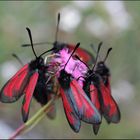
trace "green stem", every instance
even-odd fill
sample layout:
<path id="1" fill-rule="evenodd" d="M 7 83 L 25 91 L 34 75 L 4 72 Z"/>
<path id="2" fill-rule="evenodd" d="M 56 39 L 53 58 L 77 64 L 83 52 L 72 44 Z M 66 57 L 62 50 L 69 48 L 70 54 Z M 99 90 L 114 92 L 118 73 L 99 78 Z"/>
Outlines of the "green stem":
<path id="1" fill-rule="evenodd" d="M 24 133 L 29 131 L 41 121 L 49 110 L 49 108 L 58 97 L 59 96 L 55 96 L 44 106 L 30 119 L 25 123 L 18 128 L 12 135 L 9 139 L 14 139 L 18 136 Z"/>

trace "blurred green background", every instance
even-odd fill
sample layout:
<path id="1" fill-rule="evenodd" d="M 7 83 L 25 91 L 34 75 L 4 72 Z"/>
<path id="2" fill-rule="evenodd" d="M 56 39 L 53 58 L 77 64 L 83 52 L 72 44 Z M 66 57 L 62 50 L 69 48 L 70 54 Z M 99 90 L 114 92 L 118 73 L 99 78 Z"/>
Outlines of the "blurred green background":
<path id="1" fill-rule="evenodd" d="M 25 64 L 35 57 L 34 56 L 30 48 L 20 48 L 21 44 L 25 43 L 29 43 L 29 38 L 25 28 L 30 27 L 33 37 L 33 42 L 49 41 L 53 42 L 55 34 L 57 13 L 61 12 L 61 19 L 58 40 L 74 44 L 81 41 L 81 46 L 94 54 L 93 50 L 89 47 L 92 42 L 97 47 L 99 42 L 103 41 L 103 47 L 101 53 L 101 57 L 104 57 L 108 48 L 113 46 L 113 50 L 108 58 L 107 63 L 111 70 L 112 77 L 111 81 L 112 85 L 112 93 L 120 108 L 122 117 L 120 124 L 112 124 L 108 125 L 104 120 L 97 136 L 94 135 L 92 131 L 92 126 L 87 124 L 83 123 L 80 132 L 77 134 L 72 131 L 67 121 L 63 110 L 62 103 L 60 99 L 56 102 L 57 110 L 57 115 L 55 120 L 50 120 L 46 117 L 34 128 L 29 132 L 19 137 L 20 138 L 87 138 L 140 138 L 140 125 L 139 121 L 140 117 L 140 93 L 139 95 L 140 87 L 140 44 L 140 2 L 136 1 L 133 2 L 129 1 L 124 2 L 124 1 L 73 1 L 65 2 L 67 1 L 41 1 L 43 2 L 35 1 L 22 1 L 24 2 L 17 1 L 13 2 L 7 1 L 1 1 L 0 4 L 0 86 L 2 87 L 5 82 L 22 66 L 10 55 L 15 52 L 23 61 Z M 14 131 L 17 128 L 22 124 L 21 112 L 22 98 L 15 103 L 11 104 L 4 104 L 0 103 L 0 138 L 8 138 Z M 41 107 L 36 101 L 32 100 L 30 112 L 30 117 Z M 38 54 L 51 47 L 49 44 L 35 47 L 37 54 Z"/>

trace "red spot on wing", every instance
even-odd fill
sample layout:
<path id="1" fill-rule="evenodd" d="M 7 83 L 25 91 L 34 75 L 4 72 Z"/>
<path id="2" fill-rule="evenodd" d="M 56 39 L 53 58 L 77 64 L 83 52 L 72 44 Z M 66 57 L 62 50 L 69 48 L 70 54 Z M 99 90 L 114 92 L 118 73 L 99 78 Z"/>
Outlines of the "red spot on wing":
<path id="1" fill-rule="evenodd" d="M 90 86 L 90 95 L 92 103 L 94 104 L 96 108 L 100 111 L 100 105 L 98 92 L 96 87 L 92 84 Z"/>
<path id="2" fill-rule="evenodd" d="M 113 98 L 110 91 L 112 91 L 106 87 L 103 83 L 102 81 L 101 83 L 101 91 L 103 102 L 102 109 L 102 113 L 103 111 L 104 116 L 108 122 L 118 123 L 120 120 L 120 112 L 117 104 Z"/>
<path id="3" fill-rule="evenodd" d="M 65 93 L 63 89 L 61 88 L 60 87 L 60 91 L 63 103 L 65 113 L 70 126 L 71 126 L 71 127 L 75 132 L 79 132 L 81 124 L 79 119 L 76 113 L 75 112 L 75 111 L 72 104 L 71 99 L 70 99 L 65 95 L 69 93 Z"/>
<path id="4" fill-rule="evenodd" d="M 35 89 L 39 74 L 37 73 L 39 72 L 35 72 L 30 78 L 29 82 L 24 92 L 25 92 L 25 93 L 22 109 L 23 121 L 26 122 L 28 118 L 29 110 L 30 105 L 33 94 Z"/>
<path id="5" fill-rule="evenodd" d="M 29 77 L 28 72 L 29 74 L 29 69 L 28 64 L 26 64 L 9 80 L 8 81 L 1 90 L 0 95 L 0 100 L 3 102 L 13 102 L 20 98 L 20 97 L 23 93 L 23 91 L 27 83 Z"/>
<path id="6" fill-rule="evenodd" d="M 90 95 L 92 103 L 93 103 L 100 113 L 101 113 L 101 111 L 100 108 L 101 110 L 100 106 L 99 97 L 97 89 L 92 83 L 90 86 Z M 100 124 L 93 124 L 93 131 L 95 135 L 97 135 L 100 127 Z"/>
<path id="7" fill-rule="evenodd" d="M 109 91 L 110 95 L 111 93 L 111 88 L 110 81 L 110 77 L 108 77 L 107 84 L 106 86 Z"/>
<path id="8" fill-rule="evenodd" d="M 85 93 L 76 80 L 72 80 L 72 82 L 70 84 L 74 98 L 75 98 L 75 101 L 79 111 L 81 119 L 86 122 L 89 123 L 99 123 L 101 122 L 101 118 L 100 114 L 96 108 L 91 102 Z"/>

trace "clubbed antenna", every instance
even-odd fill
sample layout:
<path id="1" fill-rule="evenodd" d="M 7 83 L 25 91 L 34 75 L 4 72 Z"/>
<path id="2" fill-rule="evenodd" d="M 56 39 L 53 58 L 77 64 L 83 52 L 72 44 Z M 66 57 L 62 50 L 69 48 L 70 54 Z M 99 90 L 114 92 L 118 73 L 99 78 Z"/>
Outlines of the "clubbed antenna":
<path id="1" fill-rule="evenodd" d="M 59 29 L 60 17 L 60 13 L 58 13 L 57 22 L 56 32 L 55 35 L 55 42 L 57 42 L 58 33 Z"/>
<path id="2" fill-rule="evenodd" d="M 74 49 L 69 58 L 64 67 L 64 70 L 69 61 L 72 56 L 77 49 L 79 47 L 80 43 L 77 43 Z"/>
<path id="3" fill-rule="evenodd" d="M 59 29 L 60 17 L 60 13 L 58 13 L 57 24 L 55 36 L 55 42 L 57 42 L 58 33 Z M 34 46 L 47 44 L 52 45 L 54 45 L 54 43 L 46 41 L 45 42 L 33 43 L 32 43 Z M 31 46 L 31 44 L 22 44 L 21 47 L 27 47 Z"/>
<path id="4" fill-rule="evenodd" d="M 53 48 L 44 52 L 38 57 L 35 52 L 33 45 L 32 37 L 31 32 L 29 28 L 26 28 L 28 32 L 31 44 L 32 49 L 34 54 L 36 58 L 38 58 L 45 54 L 46 53 L 54 50 L 57 49 L 53 47 Z"/>
<path id="5" fill-rule="evenodd" d="M 20 58 L 19 58 L 16 54 L 12 53 L 12 56 L 16 58 L 22 66 L 24 65 Z"/>
<path id="6" fill-rule="evenodd" d="M 90 44 L 90 46 L 97 55 L 97 50 L 95 48 L 93 44 Z M 100 55 L 98 55 L 99 59 L 101 59 Z"/>
<path id="7" fill-rule="evenodd" d="M 33 52 L 36 58 L 38 58 L 35 52 L 33 45 L 32 36 L 31 31 L 27 26 L 26 31 L 27 29 L 28 33 L 29 36 L 32 49 Z"/>
<path id="8" fill-rule="evenodd" d="M 104 63 L 108 57 L 109 54 L 112 49 L 113 48 L 109 48 L 105 57 L 103 61 Z"/>
<path id="9" fill-rule="evenodd" d="M 101 41 L 98 46 L 97 55 L 96 56 L 95 63 L 92 69 L 94 72 L 95 67 L 97 63 L 99 52 L 101 47 L 103 43 Z"/>
<path id="10" fill-rule="evenodd" d="M 93 44 L 90 44 L 90 46 L 93 50 L 96 54 L 97 52 L 95 49 L 95 48 Z"/>
<path id="11" fill-rule="evenodd" d="M 83 61 L 78 57 L 80 56 L 75 55 L 76 58 L 84 64 L 85 64 L 86 67 L 90 70 L 89 66 Z"/>

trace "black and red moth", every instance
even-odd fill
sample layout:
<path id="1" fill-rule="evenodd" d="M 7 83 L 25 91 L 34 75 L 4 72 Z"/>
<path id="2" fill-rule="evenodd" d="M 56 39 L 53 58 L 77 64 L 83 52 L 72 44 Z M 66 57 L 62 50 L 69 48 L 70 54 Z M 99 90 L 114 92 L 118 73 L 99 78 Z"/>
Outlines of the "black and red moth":
<path id="1" fill-rule="evenodd" d="M 105 65 L 105 62 L 107 58 L 109 53 L 112 49 L 113 48 L 109 48 L 107 52 L 107 54 L 103 61 L 99 61 L 97 64 L 96 70 L 95 70 L 97 74 L 99 74 L 101 77 L 100 87 L 102 95 L 103 103 L 103 112 L 104 116 L 108 123 L 118 123 L 120 120 L 121 116 L 119 108 L 116 102 L 112 96 L 111 93 L 110 76 L 110 72 L 109 68 Z"/>
<path id="2" fill-rule="evenodd" d="M 99 51 L 102 44 L 103 43 L 100 43 L 98 49 L 96 58 L 94 66 L 92 69 L 93 70 L 89 69 L 85 77 L 83 78 L 85 79 L 83 84 L 83 88 L 87 95 L 95 106 L 99 111 L 101 115 L 103 115 L 108 123 L 116 123 L 120 121 L 120 112 L 118 107 L 117 104 L 113 98 L 111 94 L 111 90 L 109 78 L 109 70 L 104 63 L 108 55 L 112 48 L 109 49 L 106 56 L 104 60 L 97 63 L 97 61 Z M 97 134 L 99 129 L 100 125 L 98 122 L 97 124 L 93 124 L 93 130 L 95 134 Z M 96 62 L 97 64 L 97 68 L 96 66 Z"/>
<path id="3" fill-rule="evenodd" d="M 102 43 L 99 44 L 98 50 L 94 65 L 91 70 L 86 63 L 94 62 L 94 57 L 87 51 L 79 47 L 80 43 L 75 46 L 67 43 L 62 43 L 57 41 L 57 37 L 59 24 L 60 20 L 60 14 L 58 14 L 58 18 L 57 27 L 55 38 L 55 42 L 49 44 L 53 45 L 53 48 L 43 53 L 39 56 L 36 55 L 33 45 L 45 44 L 49 42 L 39 43 L 33 43 L 30 29 L 28 27 L 27 29 L 30 39 L 31 44 L 25 44 L 21 46 L 31 46 L 34 54 L 36 58 L 29 63 L 23 66 L 3 87 L 0 92 L 0 102 L 11 103 L 17 101 L 24 94 L 24 98 L 22 108 L 22 113 L 23 121 L 26 122 L 28 118 L 30 105 L 33 96 L 41 105 L 45 105 L 51 97 L 49 93 L 53 92 L 53 86 L 54 82 L 53 79 L 57 80 L 57 81 L 60 86 L 60 93 L 62 100 L 65 112 L 68 122 L 71 127 L 75 132 L 79 132 L 81 125 L 81 120 L 87 123 L 92 124 L 94 133 L 97 134 L 102 120 L 103 115 L 108 123 L 116 123 L 120 121 L 120 112 L 116 102 L 113 98 L 111 94 L 110 79 L 110 72 L 105 63 L 106 60 L 111 49 L 109 49 L 106 56 L 104 60 L 97 63 L 98 54 Z M 56 73 L 52 71 L 54 74 L 54 79 L 48 71 L 50 70 L 50 65 L 45 65 L 42 56 L 46 53 L 51 51 L 54 55 L 59 53 L 59 51 L 68 48 L 68 52 L 72 52 L 70 56 L 64 65 L 56 65 L 58 69 L 56 69 Z M 67 64 L 71 61 L 69 60 L 73 58 L 73 62 L 76 63 L 77 58 L 89 68 L 85 70 L 86 74 L 81 76 L 78 79 L 74 77 L 74 69 L 71 74 L 66 69 Z M 83 81 L 82 85 L 78 83 L 81 83 L 77 80 L 82 76 Z M 75 58 L 72 57 L 74 54 Z M 53 64 L 54 68 L 55 70 L 55 66 Z"/>
<path id="4" fill-rule="evenodd" d="M 4 85 L 0 92 L 0 101 L 6 103 L 11 103 L 17 101 L 23 94 L 24 96 L 22 108 L 22 114 L 23 120 L 25 123 L 28 119 L 29 109 L 32 97 L 33 97 L 33 95 L 43 104 L 44 104 L 46 96 L 44 94 L 43 96 L 44 91 L 45 83 L 44 79 L 46 79 L 46 77 L 44 77 L 44 73 L 46 70 L 47 69 L 45 65 L 44 67 L 44 62 L 42 57 L 41 56 L 48 52 L 49 52 L 55 49 L 56 48 L 53 48 L 43 53 L 39 56 L 36 55 L 33 45 L 33 43 L 30 29 L 28 28 L 26 28 L 28 32 L 30 39 L 33 52 L 36 58 L 36 59 L 27 64 L 26 64 Z M 43 98 L 44 96 L 44 100 L 42 100 L 42 96 Z M 35 91 L 35 88 L 37 92 L 33 92 Z M 43 95 L 41 96 L 38 94 L 41 94 Z M 41 98 L 40 100 L 39 97 L 41 97 Z"/>
<path id="5" fill-rule="evenodd" d="M 55 40 L 54 43 L 50 42 L 43 42 L 35 43 L 32 45 L 40 45 L 47 44 L 54 45 L 52 46 L 56 49 L 52 52 L 55 53 L 56 53 L 64 48 L 68 48 L 71 52 L 75 47 L 75 45 L 67 43 L 65 43 L 57 41 L 58 32 L 59 28 L 60 18 L 60 13 L 58 13 L 57 23 L 57 27 L 55 36 Z M 94 62 L 94 58 L 92 54 L 90 52 L 83 48 L 77 48 L 77 52 L 76 50 L 75 54 L 86 63 L 91 64 Z M 22 47 L 27 47 L 31 45 L 31 44 L 23 44 Z"/>
<path id="6" fill-rule="evenodd" d="M 72 75 L 66 72 L 65 69 L 70 59 L 78 47 L 79 47 L 80 43 L 78 43 L 72 53 L 64 67 L 60 72 L 60 76 L 59 76 L 58 80 L 60 84 L 60 92 L 62 99 L 65 112 L 67 119 L 71 127 L 75 132 L 79 132 L 81 124 L 80 120 L 85 121 L 85 122 L 93 124 L 94 123 L 100 123 L 101 119 L 101 117 L 98 111 L 86 95 L 84 91 L 80 85 L 78 83 L 72 76 Z"/>
<path id="7" fill-rule="evenodd" d="M 42 66 L 42 70 L 44 71 L 40 72 L 40 75 L 34 91 L 33 97 L 35 98 L 38 103 L 40 103 L 41 106 L 44 106 L 54 95 L 55 93 L 56 95 L 57 89 L 54 89 L 56 82 L 55 78 L 50 75 L 50 73 L 48 73 L 47 67 L 43 65 Z M 56 109 L 55 104 L 51 104 L 53 105 L 50 107 L 49 113 L 48 111 L 47 115 L 50 119 L 54 119 L 56 115 Z M 20 58 L 14 53 L 11 55 L 16 58 L 23 68 L 24 64 Z"/>

